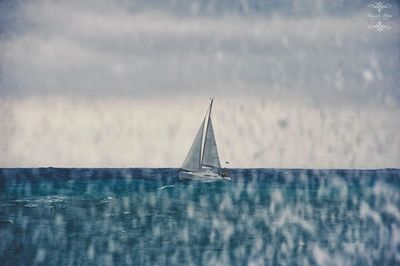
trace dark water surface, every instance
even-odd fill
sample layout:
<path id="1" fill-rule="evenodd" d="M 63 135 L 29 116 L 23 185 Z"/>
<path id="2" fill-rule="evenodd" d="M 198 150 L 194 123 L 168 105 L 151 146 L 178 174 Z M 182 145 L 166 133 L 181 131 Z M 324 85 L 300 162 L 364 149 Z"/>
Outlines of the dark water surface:
<path id="1" fill-rule="evenodd" d="M 219 265 L 400 265 L 400 170 L 314 170 L 236 169 L 231 171 L 234 180 L 206 183 L 181 181 L 177 179 L 177 169 L 74 169 L 41 168 L 37 169 L 0 169 L 0 265 Z"/>

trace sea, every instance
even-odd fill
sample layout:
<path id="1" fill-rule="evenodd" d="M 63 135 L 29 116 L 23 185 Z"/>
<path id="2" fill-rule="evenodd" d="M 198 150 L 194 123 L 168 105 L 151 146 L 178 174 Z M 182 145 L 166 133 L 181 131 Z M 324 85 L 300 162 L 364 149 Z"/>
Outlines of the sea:
<path id="1" fill-rule="evenodd" d="M 178 169 L 116 168 L 9 168 L 0 170 L 0 265 L 7 265 L 347 265 L 400 265 L 400 169 L 363 170 L 263 169 L 230 169 L 232 181 L 203 182 L 185 181 L 178 179 Z"/>

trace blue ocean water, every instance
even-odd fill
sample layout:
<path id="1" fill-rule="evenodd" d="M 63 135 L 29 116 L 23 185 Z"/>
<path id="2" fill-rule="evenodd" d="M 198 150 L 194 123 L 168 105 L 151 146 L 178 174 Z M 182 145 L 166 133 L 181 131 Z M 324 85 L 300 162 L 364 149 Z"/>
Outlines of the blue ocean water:
<path id="1" fill-rule="evenodd" d="M 208 183 L 182 181 L 177 178 L 178 169 L 80 169 L 37 168 L 33 169 L 0 169 L 0 265 L 252 265 L 400 265 L 400 170 L 393 169 L 377 170 L 304 170 L 282 169 L 231 169 L 232 181 L 223 181 Z"/>

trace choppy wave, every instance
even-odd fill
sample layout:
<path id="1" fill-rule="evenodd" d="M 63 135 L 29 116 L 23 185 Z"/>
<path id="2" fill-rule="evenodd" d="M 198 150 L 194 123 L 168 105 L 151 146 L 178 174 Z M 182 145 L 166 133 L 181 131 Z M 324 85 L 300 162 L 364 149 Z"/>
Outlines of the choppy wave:
<path id="1" fill-rule="evenodd" d="M 400 265 L 400 170 L 300 170 L 250 169 L 232 170 L 232 182 L 196 183 L 177 180 L 177 169 L 51 169 L 0 169 L 0 260 L 8 265 L 44 264 L 53 265 L 204 265 L 249 265 Z"/>

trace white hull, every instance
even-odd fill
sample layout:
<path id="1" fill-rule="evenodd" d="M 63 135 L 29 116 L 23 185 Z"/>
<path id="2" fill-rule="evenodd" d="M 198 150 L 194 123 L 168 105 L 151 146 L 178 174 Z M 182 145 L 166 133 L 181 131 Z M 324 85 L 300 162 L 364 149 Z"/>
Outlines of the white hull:
<path id="1" fill-rule="evenodd" d="M 222 180 L 226 180 L 227 178 L 222 177 L 215 173 L 207 171 L 201 172 L 179 171 L 179 177 L 180 179 L 196 181 L 209 182 Z"/>

